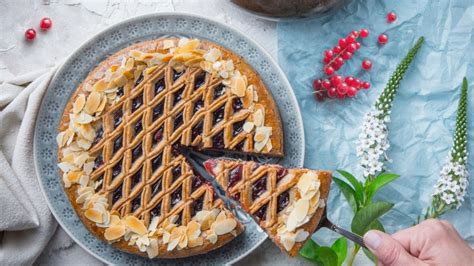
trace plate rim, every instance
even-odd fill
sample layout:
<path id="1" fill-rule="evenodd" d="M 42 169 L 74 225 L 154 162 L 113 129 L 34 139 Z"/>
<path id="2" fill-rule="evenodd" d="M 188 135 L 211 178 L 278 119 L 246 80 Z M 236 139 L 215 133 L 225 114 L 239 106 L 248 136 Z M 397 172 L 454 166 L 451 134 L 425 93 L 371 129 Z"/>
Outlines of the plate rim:
<path id="1" fill-rule="evenodd" d="M 249 37 L 240 30 L 222 22 L 209 18 L 205 16 L 189 12 L 173 11 L 166 12 L 157 12 L 144 14 L 128 18 L 108 26 L 94 34 L 82 43 L 61 62 L 55 71 L 42 98 L 40 106 L 38 110 L 38 115 L 35 120 L 33 143 L 33 149 L 34 165 L 37 176 L 40 180 L 37 162 L 37 139 L 39 123 L 37 121 L 45 99 L 46 94 L 50 87 L 50 85 L 54 83 L 58 77 L 58 73 L 64 70 L 66 66 L 70 64 L 73 57 L 79 54 L 83 47 L 91 44 L 101 35 L 113 28 L 117 28 L 127 24 L 127 23 L 142 19 L 151 18 L 175 16 L 184 16 L 193 17 L 217 24 L 221 27 L 228 29 L 237 33 L 244 37 L 247 41 L 258 48 L 269 60 L 272 65 L 274 65 L 276 70 L 282 79 L 281 81 L 285 87 L 290 88 L 291 92 L 288 96 L 290 97 L 290 101 L 293 102 L 296 109 L 295 119 L 297 119 L 299 124 L 303 125 L 303 121 L 300 108 L 292 87 L 286 75 L 283 71 L 275 58 L 261 45 L 256 41 Z M 60 216 L 52 206 L 50 201 L 44 188 L 42 182 L 38 182 L 41 191 L 47 203 L 49 209 L 62 229 L 85 251 L 102 262 L 109 263 L 106 259 L 91 251 L 69 231 L 60 218 Z M 260 246 L 264 241 L 268 239 L 268 235 L 266 235 L 252 247 L 235 258 L 226 263 L 226 265 L 231 265 L 239 261 L 244 258 Z M 296 166 L 302 167 L 304 163 L 305 153 L 305 133 L 303 127 L 301 132 L 302 138 L 300 145 L 302 154 L 301 159 Z"/>

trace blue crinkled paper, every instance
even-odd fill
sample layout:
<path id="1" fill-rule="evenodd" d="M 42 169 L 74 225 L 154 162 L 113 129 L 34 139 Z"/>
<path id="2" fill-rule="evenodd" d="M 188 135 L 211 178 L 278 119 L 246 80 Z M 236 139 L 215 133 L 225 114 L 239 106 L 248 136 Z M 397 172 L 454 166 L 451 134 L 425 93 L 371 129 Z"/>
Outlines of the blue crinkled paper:
<path id="1" fill-rule="evenodd" d="M 426 40 L 403 80 L 394 101 L 389 129 L 390 149 L 388 153 L 391 161 L 386 165 L 390 171 L 400 174 L 400 178 L 380 191 L 378 199 L 396 203 L 394 209 L 382 218 L 387 232 L 393 232 L 413 224 L 416 218 L 430 202 L 432 190 L 451 147 L 461 83 L 464 76 L 469 79 L 468 128 L 469 151 L 474 152 L 474 5 L 470 0 L 450 1 L 445 0 L 435 1 L 421 0 L 403 1 L 355 0 L 342 8 L 326 14 L 307 19 L 291 22 L 279 22 L 278 29 L 279 61 L 293 88 L 301 108 L 305 128 L 306 144 L 305 167 L 329 169 L 345 169 L 361 177 L 361 172 L 356 155 L 356 143 L 364 114 L 371 108 L 384 87 L 390 75 L 419 36 L 425 36 Z M 324 50 L 333 47 L 339 38 L 361 28 L 369 28 L 370 36 L 362 41 L 362 48 L 341 69 L 340 74 L 357 76 L 364 80 L 369 80 L 373 87 L 368 91 L 361 91 L 353 100 L 328 100 L 322 103 L 315 101 L 312 94 L 311 81 L 322 76 L 322 59 Z M 471 175 L 471 182 L 463 206 L 457 211 L 452 211 L 443 217 L 453 223 L 465 239 L 474 240 L 474 155 L 470 155 L 468 169 Z M 329 217 L 334 222 L 350 228 L 351 211 L 337 187 L 333 184 L 329 205 Z M 360 63 L 365 57 L 373 61 L 373 69 L 369 72 L 361 71 Z M 384 46 L 377 45 L 377 35 L 385 32 L 389 37 L 389 42 Z M 386 13 L 395 11 L 399 18 L 392 24 L 386 23 Z M 323 244 L 325 239 L 316 237 Z"/>

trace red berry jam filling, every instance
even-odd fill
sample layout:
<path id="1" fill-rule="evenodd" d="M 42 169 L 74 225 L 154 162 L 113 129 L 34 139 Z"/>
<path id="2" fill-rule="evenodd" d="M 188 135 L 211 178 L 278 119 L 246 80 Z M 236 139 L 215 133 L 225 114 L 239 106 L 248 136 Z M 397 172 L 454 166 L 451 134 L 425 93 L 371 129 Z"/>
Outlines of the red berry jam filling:
<path id="1" fill-rule="evenodd" d="M 212 138 L 212 144 L 214 148 L 223 148 L 225 147 L 224 138 L 224 134 L 222 131 L 216 135 Z"/>
<path id="2" fill-rule="evenodd" d="M 142 168 L 140 168 L 131 178 L 131 187 L 132 191 L 133 189 L 137 184 L 141 182 L 142 176 Z"/>
<path id="3" fill-rule="evenodd" d="M 181 200 L 182 196 L 181 195 L 182 189 L 181 185 L 180 187 L 173 192 L 172 191 L 171 197 L 171 202 L 170 200 L 171 205 L 171 209 L 172 208 Z"/>
<path id="4" fill-rule="evenodd" d="M 131 208 L 131 212 L 135 212 L 141 205 L 141 194 L 139 194 L 136 198 L 132 200 L 131 205 L 132 205 Z"/>
<path id="5" fill-rule="evenodd" d="M 142 149 L 142 145 L 141 143 L 137 145 L 132 151 L 132 163 L 136 161 L 137 159 L 141 157 L 143 153 Z"/>
<path id="6" fill-rule="evenodd" d="M 258 180 L 252 184 L 252 200 L 254 201 L 266 191 L 267 187 L 267 176 L 265 175 Z"/>
<path id="7" fill-rule="evenodd" d="M 155 97 L 161 93 L 163 90 L 164 92 L 165 86 L 165 82 L 163 78 L 161 78 L 161 79 L 157 81 L 154 85 L 154 95 Z"/>
<path id="8" fill-rule="evenodd" d="M 228 187 L 230 188 L 232 187 L 241 180 L 242 180 L 242 174 L 243 166 L 239 164 L 239 165 L 234 168 L 230 171 L 229 182 Z"/>
<path id="9" fill-rule="evenodd" d="M 156 106 L 153 108 L 152 115 L 152 120 L 155 121 L 160 117 L 162 116 L 164 109 L 164 103 L 162 102 L 160 103 Z"/>
<path id="10" fill-rule="evenodd" d="M 174 96 L 173 105 L 175 105 L 180 102 L 183 98 L 184 90 L 185 88 L 184 87 L 178 90 L 178 91 L 174 93 Z"/>
<path id="11" fill-rule="evenodd" d="M 202 72 L 198 75 L 197 75 L 194 81 L 194 89 L 198 89 L 199 88 L 203 85 L 204 85 L 204 84 L 206 80 L 206 73 L 204 72 Z"/>
<path id="12" fill-rule="evenodd" d="M 114 129 L 116 128 L 122 123 L 123 115 L 122 109 L 118 109 L 118 110 L 114 112 L 113 119 Z"/>
<path id="13" fill-rule="evenodd" d="M 162 178 L 159 178 L 152 186 L 152 196 L 154 196 L 158 194 L 158 193 L 162 191 Z"/>
<path id="14" fill-rule="evenodd" d="M 132 113 L 139 109 L 143 104 L 143 94 L 141 94 L 132 100 L 131 111 Z"/>
<path id="15" fill-rule="evenodd" d="M 152 173 L 154 173 L 162 164 L 162 155 L 160 152 L 160 154 L 156 156 L 156 157 L 152 159 L 151 163 Z"/>
<path id="16" fill-rule="evenodd" d="M 173 82 L 174 82 L 180 78 L 184 73 L 184 71 L 178 72 L 175 70 L 173 70 Z"/>
<path id="17" fill-rule="evenodd" d="M 224 95 L 225 91 L 225 85 L 223 85 L 222 83 L 220 84 L 216 87 L 214 89 L 214 95 L 213 93 L 214 100 L 219 98 L 220 96 Z"/>
<path id="18" fill-rule="evenodd" d="M 277 197 L 277 211 L 278 213 L 285 209 L 289 202 L 289 192 L 287 191 L 285 191 Z"/>
<path id="19" fill-rule="evenodd" d="M 159 217 L 161 214 L 161 209 L 162 205 L 161 200 L 150 212 L 151 216 L 154 217 Z"/>
<path id="20" fill-rule="evenodd" d="M 264 205 L 258 210 L 254 213 L 254 215 L 257 219 L 259 221 L 266 220 L 266 219 L 268 204 Z"/>
<path id="21" fill-rule="evenodd" d="M 112 205 L 116 203 L 122 196 L 122 185 L 120 185 L 120 186 L 116 188 L 112 194 Z"/>
<path id="22" fill-rule="evenodd" d="M 120 174 L 122 170 L 122 159 L 114 165 L 112 169 L 112 180 Z"/>
<path id="23" fill-rule="evenodd" d="M 143 73 L 142 72 L 136 81 L 135 80 L 135 84 L 134 86 L 136 87 L 143 81 L 144 77 Z"/>

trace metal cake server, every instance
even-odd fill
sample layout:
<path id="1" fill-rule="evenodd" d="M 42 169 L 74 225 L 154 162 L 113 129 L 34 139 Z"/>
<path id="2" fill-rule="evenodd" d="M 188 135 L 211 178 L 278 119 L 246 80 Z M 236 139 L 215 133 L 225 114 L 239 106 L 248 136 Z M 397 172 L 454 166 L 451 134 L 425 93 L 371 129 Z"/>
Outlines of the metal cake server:
<path id="1" fill-rule="evenodd" d="M 216 191 L 217 196 L 221 198 L 228 209 L 232 211 L 235 216 L 246 223 L 251 221 L 254 219 L 242 209 L 238 202 L 226 196 L 224 190 L 213 177 L 208 174 L 203 165 L 204 161 L 211 159 L 218 159 L 216 158 L 227 159 L 243 159 L 243 154 L 232 152 L 227 153 L 209 151 L 209 154 L 215 155 L 217 156 L 213 156 L 202 153 L 186 147 L 180 147 L 180 152 L 188 161 L 196 172 L 212 185 Z M 343 236 L 366 249 L 366 246 L 361 236 L 338 226 L 330 221 L 327 217 L 327 207 L 325 209 L 316 231 L 323 227 L 331 230 Z"/>

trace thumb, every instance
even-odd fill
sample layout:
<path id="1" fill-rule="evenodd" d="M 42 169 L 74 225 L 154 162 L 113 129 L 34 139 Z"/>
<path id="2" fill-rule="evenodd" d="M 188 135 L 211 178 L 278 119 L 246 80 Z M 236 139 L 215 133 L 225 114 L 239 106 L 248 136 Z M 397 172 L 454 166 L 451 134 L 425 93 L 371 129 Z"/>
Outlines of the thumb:
<path id="1" fill-rule="evenodd" d="M 382 265 L 394 265 L 392 266 L 401 265 L 418 265 L 422 264 L 421 261 L 409 254 L 403 247 L 399 242 L 394 239 L 389 235 L 380 231 L 374 230 L 369 230 L 364 236 L 364 241 L 366 245 L 374 254 L 378 258 L 378 262 Z"/>

